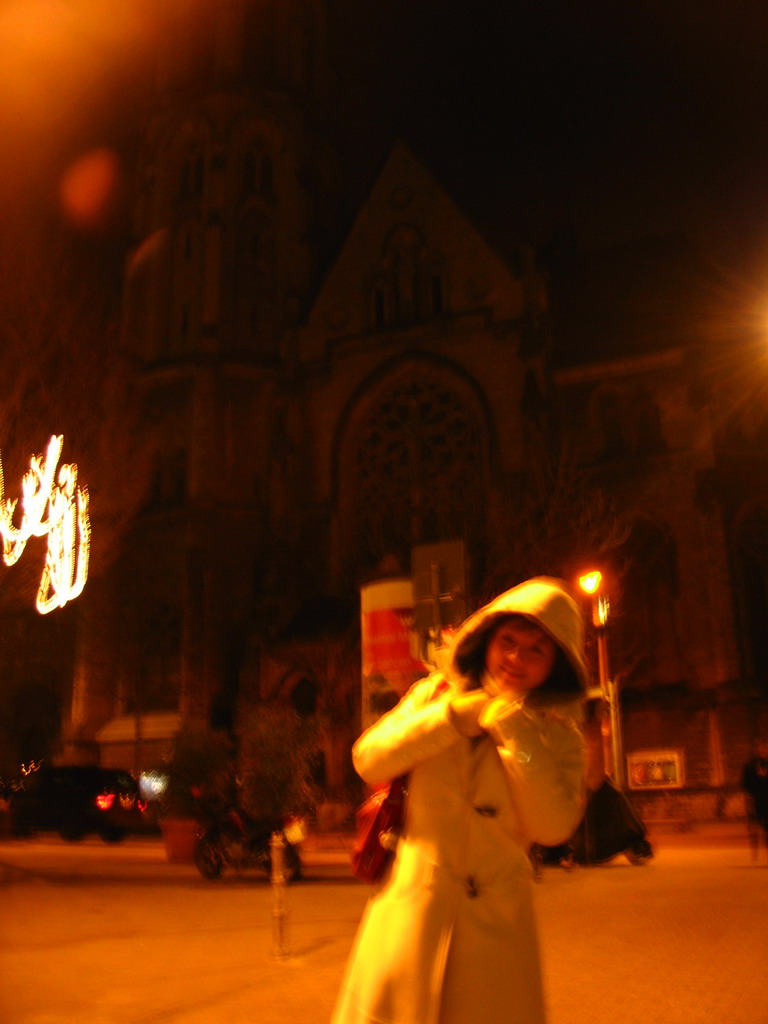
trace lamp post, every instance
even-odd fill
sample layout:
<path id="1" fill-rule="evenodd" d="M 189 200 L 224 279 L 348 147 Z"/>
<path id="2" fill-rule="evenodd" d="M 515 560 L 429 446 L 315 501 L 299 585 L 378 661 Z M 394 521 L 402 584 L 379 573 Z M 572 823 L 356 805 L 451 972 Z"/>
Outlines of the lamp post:
<path id="1" fill-rule="evenodd" d="M 610 607 L 608 597 L 603 588 L 603 577 L 599 571 L 593 570 L 579 577 L 579 585 L 583 591 L 591 597 L 593 625 L 596 633 L 598 653 L 598 670 L 601 696 L 609 710 L 611 766 L 610 774 L 615 786 L 622 791 L 624 787 L 624 760 L 618 688 L 610 673 L 607 636 L 607 624 Z"/>

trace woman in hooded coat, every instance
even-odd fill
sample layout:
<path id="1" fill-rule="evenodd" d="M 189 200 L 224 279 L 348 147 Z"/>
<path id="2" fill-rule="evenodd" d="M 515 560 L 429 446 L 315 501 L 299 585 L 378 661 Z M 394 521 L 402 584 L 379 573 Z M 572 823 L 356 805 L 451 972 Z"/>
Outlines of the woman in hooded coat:
<path id="1" fill-rule="evenodd" d="M 537 577 L 506 592 L 468 618 L 453 640 L 446 675 L 436 674 L 414 685 L 398 704 L 360 737 L 352 750 L 355 767 L 366 783 L 377 787 L 407 772 L 408 782 L 405 822 L 392 867 L 366 907 L 333 1017 L 333 1024 L 541 1024 L 545 1016 L 528 851 L 532 842 L 550 846 L 564 842 L 578 825 L 584 806 L 586 756 L 578 721 L 585 676 L 582 615 L 562 580 Z"/>

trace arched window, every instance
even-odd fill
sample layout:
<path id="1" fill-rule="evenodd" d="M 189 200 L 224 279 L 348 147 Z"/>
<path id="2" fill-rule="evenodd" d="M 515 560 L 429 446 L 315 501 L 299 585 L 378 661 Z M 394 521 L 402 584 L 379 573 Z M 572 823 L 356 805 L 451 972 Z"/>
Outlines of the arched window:
<path id="1" fill-rule="evenodd" d="M 443 314 L 446 309 L 446 290 L 444 270 L 440 262 L 428 249 L 419 231 L 410 225 L 400 225 L 389 236 L 379 259 L 371 285 L 371 321 L 374 328 L 410 324 Z"/>
<path id="2" fill-rule="evenodd" d="M 683 655 L 676 615 L 676 598 L 678 591 L 677 566 L 677 549 L 674 541 L 660 524 L 643 519 L 637 521 L 623 550 L 627 567 L 622 582 L 620 599 L 611 620 L 611 629 L 615 637 L 616 669 L 626 674 L 626 682 L 641 687 L 684 682 L 688 673 L 687 663 Z"/>
<path id="3" fill-rule="evenodd" d="M 262 195 L 267 197 L 271 197 L 273 193 L 273 166 L 271 158 L 267 153 L 263 153 L 261 158 L 261 162 L 259 172 L 259 188 Z"/>
<path id="4" fill-rule="evenodd" d="M 203 289 L 204 263 L 204 250 L 202 233 L 196 216 L 177 224 L 172 236 L 170 273 L 171 277 L 169 293 L 170 304 L 168 329 L 166 333 L 163 355 L 172 357 L 184 355 L 195 350 L 200 329 L 202 316 L 201 297 Z"/>
<path id="5" fill-rule="evenodd" d="M 604 458 L 613 458 L 628 454 L 628 446 L 625 429 L 626 425 L 625 415 L 626 413 L 617 390 L 604 391 L 599 395 L 596 404 L 596 416 L 598 432 L 598 455 Z"/>
<path id="6" fill-rule="evenodd" d="M 386 322 L 386 291 L 385 287 L 381 282 L 374 286 L 372 298 L 373 310 L 373 326 L 376 328 L 381 328 L 385 326 Z"/>
<path id="7" fill-rule="evenodd" d="M 268 199 L 273 198 L 274 184 L 273 161 L 262 138 L 254 138 L 243 152 L 241 160 L 240 187 L 242 196 L 247 199 L 257 197 Z"/>
<path id="8" fill-rule="evenodd" d="M 187 494 L 188 455 L 186 449 L 178 447 L 159 452 L 155 458 L 150 495 L 150 502 L 155 507 L 166 507 L 178 505 L 185 501 Z"/>
<path id="9" fill-rule="evenodd" d="M 660 412 L 656 402 L 646 389 L 641 389 L 633 396 L 629 411 L 632 423 L 634 436 L 634 450 L 639 454 L 649 454 L 657 452 L 663 448 Z"/>
<path id="10" fill-rule="evenodd" d="M 191 150 L 183 157 L 180 168 L 178 186 L 178 199 L 183 202 L 198 198 L 203 195 L 205 174 L 203 154 L 197 151 Z"/>
<path id="11" fill-rule="evenodd" d="M 479 539 L 483 531 L 483 455 L 479 425 L 455 389 L 448 384 L 420 376 L 404 378 L 393 384 L 372 404 L 358 434 L 351 462 L 352 483 L 355 499 L 355 528 L 359 552 L 374 563 L 390 553 L 405 559 L 413 544 L 456 538 Z"/>
<path id="12" fill-rule="evenodd" d="M 232 345 L 237 351 L 269 355 L 275 353 L 278 328 L 275 277 L 275 238 L 271 217 L 258 206 L 251 206 L 242 213 L 238 229 L 238 245 L 237 276 L 235 284 L 236 319 Z"/>
<path id="13" fill-rule="evenodd" d="M 650 454 L 664 449 L 659 408 L 651 394 L 644 388 L 622 388 L 616 387 L 599 391 L 594 400 L 594 421 L 596 430 L 595 453 L 598 458 L 608 459 Z"/>
<path id="14" fill-rule="evenodd" d="M 431 273 L 430 284 L 431 312 L 438 317 L 444 310 L 443 280 L 439 269 L 433 269 Z"/>
<path id="15" fill-rule="evenodd" d="M 256 156 L 252 150 L 247 150 L 243 156 L 242 179 L 242 190 L 245 195 L 252 195 L 256 193 L 257 187 Z"/>
<path id="16" fill-rule="evenodd" d="M 179 125 L 168 135 L 159 139 L 156 160 L 158 171 L 156 181 L 157 201 L 162 210 L 162 214 L 172 221 L 180 217 L 184 219 L 191 217 L 200 209 L 208 182 L 207 173 L 207 164 L 209 153 L 210 131 L 204 118 L 189 118 Z"/>

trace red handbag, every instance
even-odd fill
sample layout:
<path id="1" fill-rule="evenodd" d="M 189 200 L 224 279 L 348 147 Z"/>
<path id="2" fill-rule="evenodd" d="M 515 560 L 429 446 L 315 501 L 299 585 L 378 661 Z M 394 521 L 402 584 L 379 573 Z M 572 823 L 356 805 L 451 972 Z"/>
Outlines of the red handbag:
<path id="1" fill-rule="evenodd" d="M 380 880 L 392 858 L 404 817 L 404 807 L 407 788 L 407 776 L 398 776 L 389 785 L 376 790 L 356 811 L 356 838 L 351 851 L 352 874 L 361 881 L 371 884 Z"/>
<path id="2" fill-rule="evenodd" d="M 351 853 L 352 874 L 360 880 L 370 884 L 380 881 L 394 855 L 394 851 L 403 825 L 408 775 L 395 777 L 388 785 L 377 789 L 356 811 L 356 836 Z M 434 684 L 430 701 L 451 688 L 442 674 L 436 673 L 432 678 Z"/>

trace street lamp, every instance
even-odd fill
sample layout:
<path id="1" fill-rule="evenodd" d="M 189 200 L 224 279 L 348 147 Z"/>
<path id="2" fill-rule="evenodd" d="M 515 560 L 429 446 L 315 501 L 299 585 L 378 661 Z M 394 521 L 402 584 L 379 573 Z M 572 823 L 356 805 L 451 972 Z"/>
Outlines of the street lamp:
<path id="1" fill-rule="evenodd" d="M 611 775 L 617 789 L 624 790 L 623 748 L 618 688 L 609 671 L 609 665 L 607 635 L 607 624 L 610 608 L 608 596 L 604 591 L 602 574 L 596 570 L 592 570 L 579 577 L 579 585 L 583 591 L 591 597 L 593 625 L 596 633 L 598 653 L 598 670 L 601 696 L 609 709 L 611 762 Z"/>

